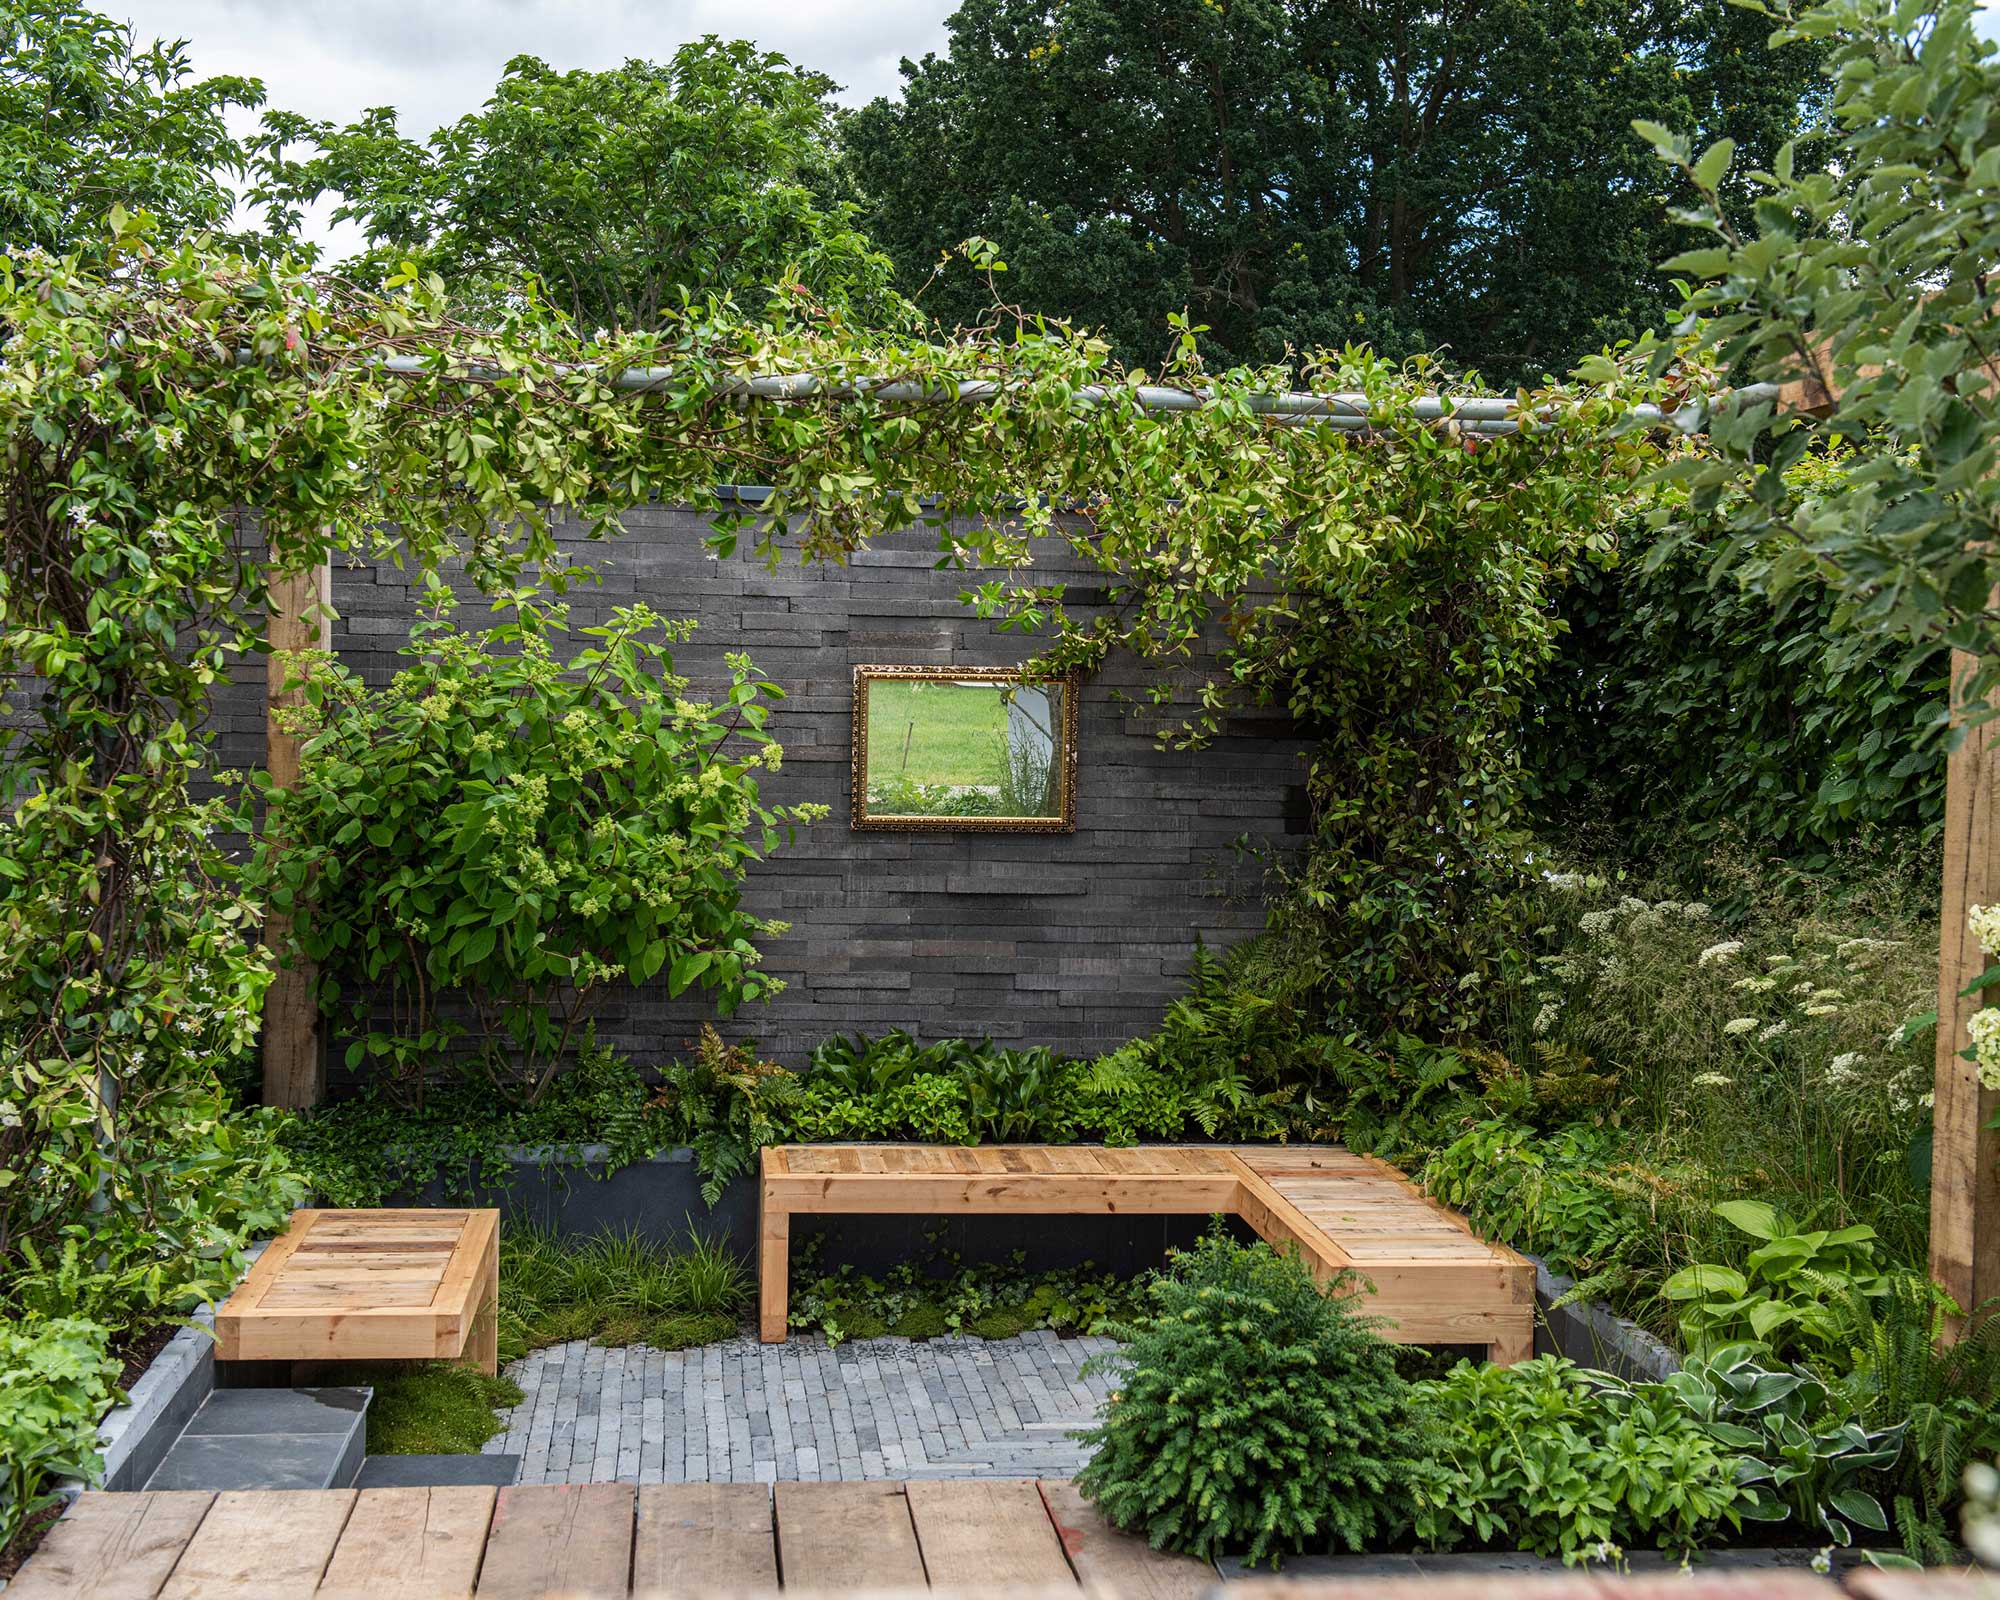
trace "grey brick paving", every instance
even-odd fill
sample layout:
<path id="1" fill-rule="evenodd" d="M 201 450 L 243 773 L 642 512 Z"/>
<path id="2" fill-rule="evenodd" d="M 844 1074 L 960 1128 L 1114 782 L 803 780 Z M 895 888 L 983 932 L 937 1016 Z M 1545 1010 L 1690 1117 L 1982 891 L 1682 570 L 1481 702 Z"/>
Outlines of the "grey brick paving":
<path id="1" fill-rule="evenodd" d="M 883 1338 L 828 1346 L 821 1338 L 795 1336 L 782 1346 L 765 1346 L 748 1336 L 690 1350 L 667 1352 L 641 1346 L 613 1350 L 578 1341 L 540 1350 L 506 1368 L 525 1396 L 485 1451 L 521 1455 L 521 1483 L 825 1480 L 947 1476 L 1072 1477 L 1086 1457 L 1070 1433 L 1092 1421 L 1111 1389 L 1112 1374 L 1081 1372 L 1088 1358 L 1115 1348 L 1106 1338 L 1067 1339 L 1041 1331 L 1008 1340 Z"/>

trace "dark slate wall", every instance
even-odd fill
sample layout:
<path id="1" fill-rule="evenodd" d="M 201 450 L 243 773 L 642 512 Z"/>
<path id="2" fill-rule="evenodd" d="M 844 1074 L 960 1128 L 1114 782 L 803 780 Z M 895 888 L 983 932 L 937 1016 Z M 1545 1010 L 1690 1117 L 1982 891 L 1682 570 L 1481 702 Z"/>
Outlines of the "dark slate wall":
<path id="1" fill-rule="evenodd" d="M 699 697 L 725 679 L 721 653 L 742 648 L 789 694 L 770 724 L 784 748 L 783 770 L 762 784 L 771 803 L 824 802 L 832 815 L 753 873 L 745 901 L 757 914 L 789 920 L 792 931 L 765 943 L 766 968 L 789 983 L 773 1001 L 741 1011 L 723 1031 L 755 1037 L 771 1057 L 794 1063 L 829 1033 L 907 1027 L 927 1037 L 983 1035 L 1091 1054 L 1152 1028 L 1181 987 L 1196 936 L 1218 947 L 1259 928 L 1266 856 L 1295 842 L 1305 822 L 1299 746 L 1257 721 L 1193 755 L 1154 749 L 1161 716 L 1135 694 L 1129 705 L 1113 698 L 1150 682 L 1137 662 L 1116 660 L 1081 691 L 1078 831 L 1068 835 L 854 833 L 849 826 L 851 671 L 856 664 L 1016 665 L 1030 651 L 1024 638 L 999 634 L 957 602 L 968 575 L 935 569 L 934 537 L 921 532 L 880 543 L 844 566 L 788 560 L 774 574 L 748 554 L 717 562 L 703 548 L 704 518 L 666 506 L 628 513 L 622 540 L 564 539 L 564 547 L 603 576 L 572 593 L 572 623 L 591 626 L 614 606 L 642 598 L 664 615 L 697 617 L 702 629 L 676 660 Z M 414 614 L 411 581 L 391 566 L 335 567 L 336 649 L 371 684 L 387 681 Z M 647 1061 L 675 1052 L 708 1012 L 693 996 L 673 1003 L 661 983 L 609 993 L 598 1015 L 599 1038 Z M 216 707 L 223 763 L 248 767 L 261 760 L 261 663 Z M 1036 575 L 1086 586 L 1097 580 L 1059 546 L 1037 551 Z M 463 626 L 478 627 L 484 608 L 470 603 L 458 615 Z"/>

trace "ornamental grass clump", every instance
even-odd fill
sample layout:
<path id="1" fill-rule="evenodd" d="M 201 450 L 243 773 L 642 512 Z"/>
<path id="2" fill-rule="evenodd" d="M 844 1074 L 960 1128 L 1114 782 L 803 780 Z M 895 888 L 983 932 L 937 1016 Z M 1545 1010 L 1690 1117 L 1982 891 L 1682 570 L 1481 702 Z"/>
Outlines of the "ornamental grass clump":
<path id="1" fill-rule="evenodd" d="M 1110 1359 L 1124 1379 L 1100 1424 L 1083 1437 L 1096 1448 L 1077 1483 L 1112 1523 L 1161 1547 L 1208 1558 L 1240 1552 L 1251 1564 L 1339 1544 L 1355 1550 L 1400 1528 L 1405 1516 L 1402 1488 L 1413 1464 L 1403 1408 L 1407 1389 L 1373 1320 L 1359 1314 L 1353 1284 L 1337 1283 L 1324 1295 L 1298 1260 L 1261 1243 L 1243 1247 L 1218 1231 L 1177 1258 L 1155 1289 L 1158 1313 L 1136 1327 L 1112 1330 L 1129 1343 Z"/>

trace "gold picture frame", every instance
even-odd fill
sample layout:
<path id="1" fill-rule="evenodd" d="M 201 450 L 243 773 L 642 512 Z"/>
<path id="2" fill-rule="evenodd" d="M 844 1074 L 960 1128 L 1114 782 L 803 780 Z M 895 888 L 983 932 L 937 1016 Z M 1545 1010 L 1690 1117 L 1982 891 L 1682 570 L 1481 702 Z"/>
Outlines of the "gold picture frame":
<path id="1" fill-rule="evenodd" d="M 1078 729 L 1078 685 L 1075 676 L 1035 677 L 1019 668 L 859 665 L 853 669 L 851 825 L 856 831 L 937 831 L 1065 833 L 1075 832 Z M 960 690 L 1013 687 L 1023 692 L 995 697 L 996 716 L 975 696 L 919 694 L 929 685 L 947 685 Z M 892 772 L 888 746 L 892 717 L 905 725 Z M 920 718 L 929 717 L 925 746 L 915 744 Z M 997 738 L 1000 748 L 990 759 L 979 747 Z M 1039 806 L 1019 799 L 1025 792 L 1044 796 Z M 871 736 L 882 741 L 871 768 Z M 964 764 L 977 758 L 982 770 L 968 770 Z M 877 686 L 889 692 L 876 704 Z"/>

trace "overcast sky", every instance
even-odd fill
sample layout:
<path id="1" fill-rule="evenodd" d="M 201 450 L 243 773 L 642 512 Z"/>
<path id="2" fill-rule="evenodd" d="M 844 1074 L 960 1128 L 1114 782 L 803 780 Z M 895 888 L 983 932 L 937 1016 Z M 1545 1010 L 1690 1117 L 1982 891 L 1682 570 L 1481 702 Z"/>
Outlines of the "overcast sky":
<path id="1" fill-rule="evenodd" d="M 238 74 L 263 79 L 269 104 L 319 118 L 349 120 L 370 106 L 394 105 L 406 135 L 419 137 L 478 107 L 491 91 L 506 60 L 517 54 L 537 54 L 558 68 L 609 67 L 631 57 L 659 59 L 706 33 L 749 38 L 833 77 L 854 105 L 898 87 L 897 61 L 941 48 L 953 0 L 121 0 L 100 0 L 102 10 L 129 18 L 144 37 L 186 38 L 197 75 Z M 351 228 L 332 234 L 321 216 L 307 230 L 339 252 L 351 242 Z M 2000 36 L 2000 0 L 1985 0 L 1989 36 Z"/>

